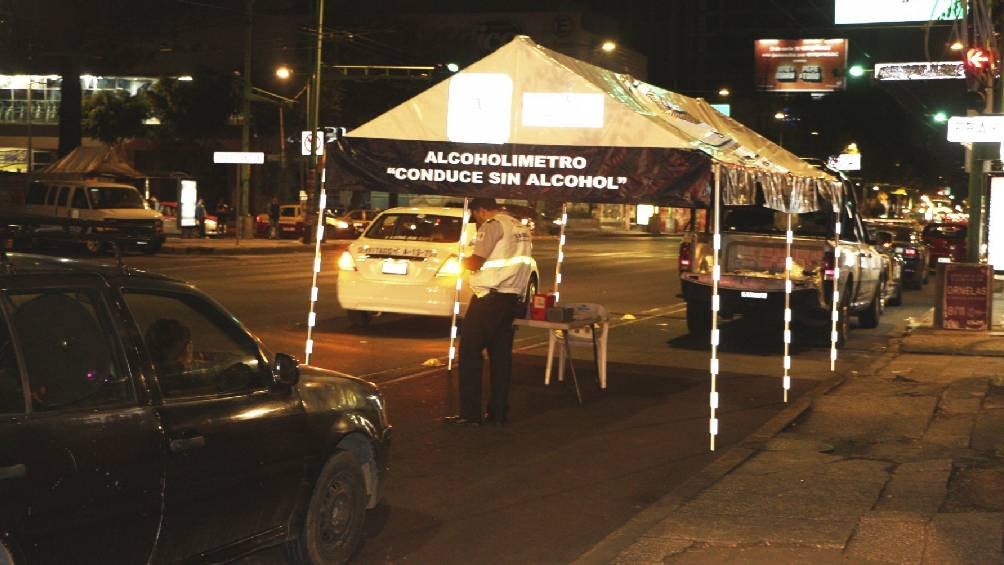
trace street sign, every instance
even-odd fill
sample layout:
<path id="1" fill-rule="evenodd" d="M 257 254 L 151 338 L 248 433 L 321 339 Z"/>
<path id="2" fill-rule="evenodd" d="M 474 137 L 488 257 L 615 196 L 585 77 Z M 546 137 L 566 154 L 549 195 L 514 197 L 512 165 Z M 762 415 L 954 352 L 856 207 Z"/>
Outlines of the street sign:
<path id="1" fill-rule="evenodd" d="M 967 263 L 947 263 L 938 265 L 938 284 L 941 295 L 936 314 L 936 321 L 941 329 L 951 329 L 977 331 L 988 331 L 991 323 L 991 308 L 993 284 L 993 269 L 991 265 Z"/>
<path id="2" fill-rule="evenodd" d="M 947 141 L 966 143 L 977 142 L 999 142 L 1004 141 L 1004 115 L 983 115 L 981 116 L 959 117 L 952 117 L 948 120 Z"/>
<path id="3" fill-rule="evenodd" d="M 320 156 L 324 154 L 324 141 L 325 137 L 322 130 L 318 130 L 316 137 L 312 136 L 310 130 L 306 131 L 301 131 L 301 155 L 306 156 L 311 155 L 311 144 L 312 138 L 317 140 L 315 146 L 317 156 Z"/>
<path id="4" fill-rule="evenodd" d="M 965 79 L 964 63 L 960 61 L 943 61 L 941 62 L 916 62 L 894 63 L 875 63 L 874 68 L 874 76 L 876 80 L 885 81 L 916 80 L 959 79 Z"/>
<path id="5" fill-rule="evenodd" d="M 829 159 L 828 164 L 831 168 L 842 171 L 856 171 L 861 170 L 861 153 L 843 153 Z"/>
<path id="6" fill-rule="evenodd" d="M 214 163 L 219 164 L 264 164 L 264 152 L 214 152 Z"/>

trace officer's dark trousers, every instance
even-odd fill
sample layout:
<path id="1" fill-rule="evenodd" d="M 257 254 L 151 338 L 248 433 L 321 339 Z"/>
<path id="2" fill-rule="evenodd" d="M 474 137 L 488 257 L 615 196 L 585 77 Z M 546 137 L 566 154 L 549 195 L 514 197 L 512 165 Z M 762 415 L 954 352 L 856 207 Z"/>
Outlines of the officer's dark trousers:
<path id="1" fill-rule="evenodd" d="M 511 380 L 512 360 L 512 348 L 514 333 L 513 322 L 516 312 L 518 298 L 516 294 L 498 293 L 493 292 L 480 299 L 473 295 L 462 324 L 459 359 L 460 383 L 460 416 L 467 419 L 481 419 L 481 390 L 483 363 L 482 351 L 487 349 L 489 358 L 491 381 L 491 391 L 488 407 L 489 414 L 498 419 L 505 419 L 508 409 L 508 397 Z"/>

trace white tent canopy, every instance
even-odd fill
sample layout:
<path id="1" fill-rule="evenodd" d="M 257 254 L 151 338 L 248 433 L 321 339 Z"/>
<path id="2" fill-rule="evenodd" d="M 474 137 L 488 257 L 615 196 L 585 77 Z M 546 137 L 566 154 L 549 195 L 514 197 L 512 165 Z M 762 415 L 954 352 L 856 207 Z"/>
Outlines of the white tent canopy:
<path id="1" fill-rule="evenodd" d="M 838 180 L 715 110 L 703 100 L 683 96 L 544 48 L 522 35 L 451 77 L 350 132 L 331 156 L 332 182 L 341 189 L 600 202 L 703 206 L 710 205 L 710 164 L 722 166 L 723 204 L 753 204 L 756 185 L 762 186 L 769 207 L 797 212 L 815 210 L 837 190 Z M 558 157 L 544 162 L 532 158 L 540 156 Z M 477 179 L 459 172 L 482 173 Z"/>

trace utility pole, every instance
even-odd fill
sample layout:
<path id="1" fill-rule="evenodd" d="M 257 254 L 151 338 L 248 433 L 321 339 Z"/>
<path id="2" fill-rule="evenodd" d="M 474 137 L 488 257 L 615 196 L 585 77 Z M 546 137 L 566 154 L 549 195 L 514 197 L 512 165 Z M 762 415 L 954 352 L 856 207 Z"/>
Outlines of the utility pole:
<path id="1" fill-rule="evenodd" d="M 985 199 L 986 177 L 984 170 L 984 160 L 1000 159 L 1000 144 L 986 144 L 974 143 L 968 152 L 967 163 L 969 170 L 968 196 L 969 208 L 969 215 L 967 237 L 967 261 L 971 263 L 980 263 L 984 239 L 984 218 L 983 211 Z M 980 113 L 987 114 L 1000 113 L 1002 109 L 1002 95 L 1004 95 L 1004 85 L 995 76 L 998 63 L 996 59 L 998 52 L 998 44 L 996 39 L 979 38 L 982 42 L 980 46 L 988 49 L 990 54 L 990 67 L 986 70 L 987 74 L 985 96 L 985 106 Z M 987 1 L 988 14 L 996 29 L 1004 29 L 1004 10 L 998 10 L 998 14 L 991 13 L 994 2 Z M 996 151 L 994 155 L 989 154 L 987 145 L 993 145 Z M 987 0 L 972 0 L 974 2 Z"/>
<path id="2" fill-rule="evenodd" d="M 254 0 L 246 0 L 246 35 L 242 92 L 242 140 L 241 151 L 247 153 L 250 149 L 250 120 L 251 114 L 250 109 L 252 58 L 252 31 Z M 240 185 L 239 203 L 237 207 L 237 236 L 238 240 L 242 237 L 245 219 L 249 213 L 249 199 L 250 165 L 239 165 Z"/>
<path id="3" fill-rule="evenodd" d="M 305 226 L 302 239 L 303 243 L 312 243 L 317 231 L 314 224 L 322 172 L 320 168 L 316 149 L 319 143 L 323 147 L 323 139 L 318 140 L 320 99 L 324 14 L 324 0 L 317 0 L 316 44 L 315 51 L 315 63 L 313 92 L 309 94 L 313 96 L 308 101 L 308 127 L 311 132 L 312 146 L 310 154 L 311 169 L 308 175 L 307 200 L 303 213 Z"/>

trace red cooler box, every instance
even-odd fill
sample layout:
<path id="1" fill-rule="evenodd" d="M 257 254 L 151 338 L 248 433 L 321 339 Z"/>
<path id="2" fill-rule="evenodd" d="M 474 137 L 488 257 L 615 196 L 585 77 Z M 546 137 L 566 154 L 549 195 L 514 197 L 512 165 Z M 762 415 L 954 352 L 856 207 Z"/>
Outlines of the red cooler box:
<path id="1" fill-rule="evenodd" d="M 534 320 L 546 321 L 546 313 L 548 308 L 554 306 L 555 302 L 555 297 L 553 293 L 547 293 L 545 294 L 536 294 L 532 296 L 530 308 L 530 318 Z"/>

